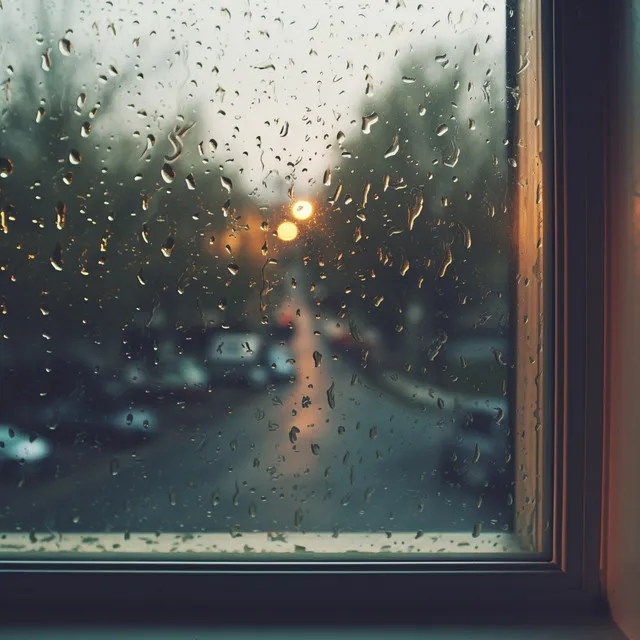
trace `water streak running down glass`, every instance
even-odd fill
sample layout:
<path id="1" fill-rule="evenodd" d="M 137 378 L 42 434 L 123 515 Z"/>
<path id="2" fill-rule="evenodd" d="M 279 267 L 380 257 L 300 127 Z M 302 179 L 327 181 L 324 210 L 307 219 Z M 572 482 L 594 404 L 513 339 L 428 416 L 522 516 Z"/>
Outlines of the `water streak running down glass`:
<path id="1" fill-rule="evenodd" d="M 380 557 L 424 554 L 517 553 L 541 550 L 530 541 L 533 496 L 526 481 L 544 484 L 526 437 L 534 413 L 542 424 L 541 394 L 524 407 L 518 375 L 538 385 L 542 358 L 523 357 L 522 326 L 542 337 L 542 314 L 525 315 L 520 289 L 541 291 L 541 189 L 531 169 L 539 154 L 523 132 L 541 125 L 535 112 L 536 33 L 523 51 L 507 25 L 514 20 L 504 3 L 462 0 L 451 3 L 251 1 L 170 5 L 151 1 L 96 4 L 27 0 L 0 8 L 0 480 L 0 554 L 186 552 L 311 555 L 373 553 Z M 539 193 L 530 206 L 521 204 L 531 182 Z M 535 256 L 536 268 L 523 271 L 523 255 Z"/>

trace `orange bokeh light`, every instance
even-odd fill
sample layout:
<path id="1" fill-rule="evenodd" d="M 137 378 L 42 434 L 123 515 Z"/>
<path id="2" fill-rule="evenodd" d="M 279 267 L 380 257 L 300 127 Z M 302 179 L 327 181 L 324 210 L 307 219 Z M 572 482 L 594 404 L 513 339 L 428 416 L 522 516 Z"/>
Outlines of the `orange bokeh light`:
<path id="1" fill-rule="evenodd" d="M 292 209 L 292 213 L 295 218 L 299 220 L 306 220 L 312 215 L 313 211 L 313 207 L 311 203 L 303 200 L 299 200 L 293 204 Z"/>
<path id="2" fill-rule="evenodd" d="M 297 237 L 298 233 L 298 229 L 294 222 L 286 221 L 280 224 L 277 229 L 277 235 L 279 239 L 288 242 L 293 240 Z"/>

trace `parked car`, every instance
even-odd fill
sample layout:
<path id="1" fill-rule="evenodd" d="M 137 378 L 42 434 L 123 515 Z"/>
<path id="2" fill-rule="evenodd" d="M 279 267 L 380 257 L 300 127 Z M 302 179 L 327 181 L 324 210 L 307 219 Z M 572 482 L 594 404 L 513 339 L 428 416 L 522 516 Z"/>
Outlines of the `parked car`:
<path id="1" fill-rule="evenodd" d="M 508 420 L 507 404 L 504 399 L 493 398 L 477 400 L 465 406 L 460 406 L 456 421 L 450 426 L 442 443 L 439 468 L 446 483 L 465 487 L 476 495 L 489 491 L 494 494 L 503 490 L 506 494 L 512 490 L 513 472 L 511 436 Z"/>
<path id="2" fill-rule="evenodd" d="M 163 336 L 148 330 L 129 330 L 124 341 L 124 364 L 118 367 L 111 383 L 113 393 L 140 393 L 153 396 L 193 394 L 222 386 L 260 386 L 277 383 L 288 380 L 295 376 L 295 366 L 294 355 L 290 345 L 291 329 L 287 327 L 278 327 L 267 331 L 238 326 L 228 330 L 193 328 Z"/>
<path id="3" fill-rule="evenodd" d="M 512 491 L 514 469 L 512 457 L 513 447 L 510 404 L 505 383 L 507 379 L 508 345 L 506 338 L 490 332 L 474 337 L 462 338 L 447 344 L 442 354 L 442 361 L 452 372 L 454 364 L 464 359 L 464 372 L 470 372 L 466 380 L 459 379 L 449 391 L 456 393 L 456 419 L 447 428 L 441 451 L 440 468 L 445 482 L 462 485 L 477 494 L 489 489 L 493 493 L 503 490 L 506 494 Z"/>
<path id="4" fill-rule="evenodd" d="M 288 328 L 275 329 L 270 332 L 246 331 L 224 331 L 212 332 L 207 348 L 207 358 L 209 363 L 211 380 L 213 385 L 228 384 L 245 384 L 251 386 L 263 386 L 269 384 L 275 384 L 292 379 L 295 375 L 295 362 L 294 353 L 289 343 L 291 332 Z"/>
<path id="5" fill-rule="evenodd" d="M 74 360 L 59 359 L 47 364 L 20 364 L 6 367 L 1 371 L 3 394 L 3 401 L 0 405 L 0 422 L 8 424 L 28 434 L 32 434 L 58 442 L 71 443 L 81 440 L 104 443 L 146 439 L 152 436 L 157 429 L 157 418 L 152 408 L 138 403 L 132 403 L 124 397 L 109 393 L 109 374 L 99 373 Z"/>

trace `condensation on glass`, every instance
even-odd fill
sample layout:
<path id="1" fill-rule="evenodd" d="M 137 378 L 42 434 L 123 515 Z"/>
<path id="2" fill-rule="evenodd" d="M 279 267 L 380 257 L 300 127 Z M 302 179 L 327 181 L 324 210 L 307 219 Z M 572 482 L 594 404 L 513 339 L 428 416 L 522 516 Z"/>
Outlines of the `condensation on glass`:
<path id="1" fill-rule="evenodd" d="M 543 238 L 541 29 L 536 1 L 524 1 L 516 11 L 499 2 L 420 3 L 409 0 L 364 3 L 264 1 L 170 4 L 147 1 L 94 4 L 27 0 L 0 8 L 0 482 L 0 552 L 6 554 L 143 552 L 276 553 L 398 556 L 402 554 L 513 554 L 543 551 L 549 521 L 542 516 L 551 425 L 544 418 Z"/>

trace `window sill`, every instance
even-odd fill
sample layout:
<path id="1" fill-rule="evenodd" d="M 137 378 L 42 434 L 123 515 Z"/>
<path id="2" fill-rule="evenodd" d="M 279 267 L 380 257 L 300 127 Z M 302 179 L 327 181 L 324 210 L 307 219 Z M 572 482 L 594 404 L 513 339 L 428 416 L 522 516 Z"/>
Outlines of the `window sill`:
<path id="1" fill-rule="evenodd" d="M 56 559 L 56 554 L 66 554 L 78 560 L 86 560 L 86 555 L 118 554 L 118 558 L 127 560 L 127 555 L 154 554 L 169 554 L 174 560 L 178 554 L 186 558 L 194 554 L 212 554 L 214 559 L 222 554 L 244 555 L 248 560 L 262 554 L 293 555 L 295 559 L 312 560 L 315 555 L 338 554 L 347 562 L 360 554 L 375 554 L 373 559 L 394 559 L 404 561 L 426 554 L 436 554 L 440 560 L 445 553 L 447 561 L 471 554 L 516 554 L 524 552 L 514 533 L 481 533 L 471 540 L 468 533 L 425 533 L 395 533 L 389 536 L 383 533 L 342 533 L 335 537 L 330 533 L 296 532 L 278 533 L 243 533 L 234 537 L 228 533 L 178 533 L 174 534 L 134 533 L 125 536 L 121 533 L 78 533 L 57 535 L 49 532 L 41 533 L 4 534 L 0 541 L 0 552 L 7 560 Z"/>

